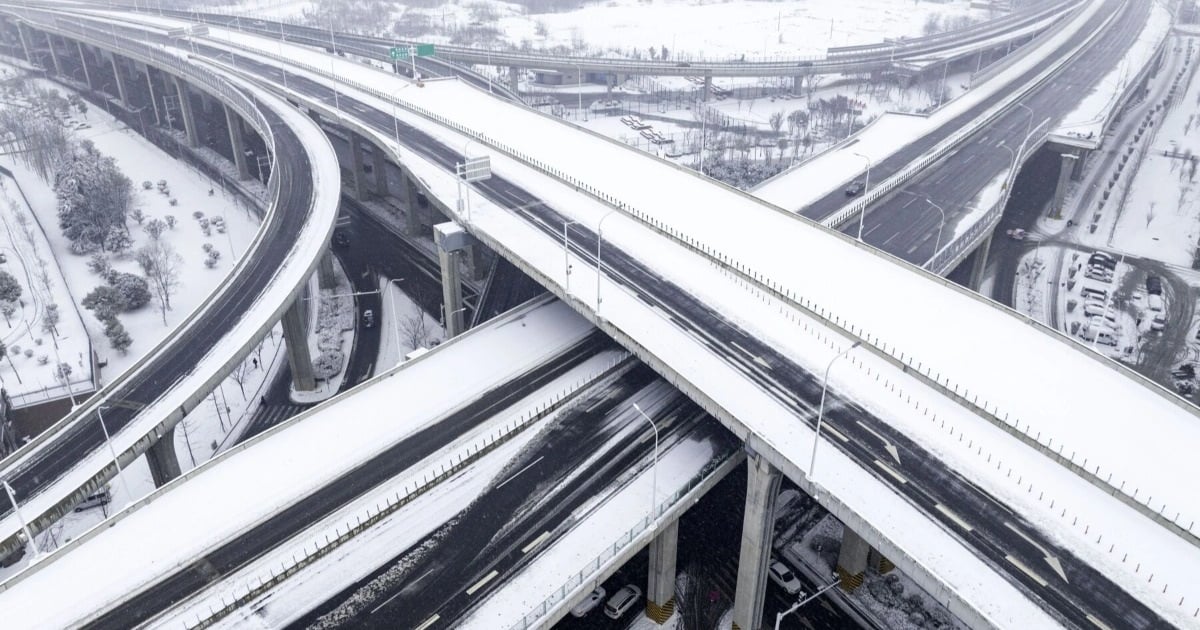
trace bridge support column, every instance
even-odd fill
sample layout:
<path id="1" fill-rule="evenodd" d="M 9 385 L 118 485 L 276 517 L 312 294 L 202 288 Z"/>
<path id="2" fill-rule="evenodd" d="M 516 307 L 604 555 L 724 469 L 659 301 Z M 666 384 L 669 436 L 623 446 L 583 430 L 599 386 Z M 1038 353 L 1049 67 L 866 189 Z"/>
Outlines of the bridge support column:
<path id="1" fill-rule="evenodd" d="M 770 556 L 774 522 L 775 503 L 781 479 L 781 473 L 760 455 L 752 453 L 747 459 L 748 479 L 733 614 L 733 630 L 760 630 L 767 584 L 767 570 Z"/>
<path id="2" fill-rule="evenodd" d="M 1065 202 L 1071 179 L 1074 172 L 1076 163 L 1079 159 L 1078 155 L 1071 153 L 1064 153 L 1061 157 L 1060 171 L 1052 205 L 1051 218 L 1060 219 Z"/>
<path id="3" fill-rule="evenodd" d="M 189 146 L 194 148 L 199 146 L 199 140 L 196 128 L 196 122 L 193 115 L 192 103 L 190 99 L 186 83 L 178 77 L 172 77 L 175 85 L 180 106 L 180 114 L 183 119 L 184 125 Z"/>
<path id="4" fill-rule="evenodd" d="M 462 227 L 452 222 L 445 222 L 434 226 L 434 240 L 437 247 L 443 288 L 442 317 L 448 338 L 452 338 L 464 331 L 464 321 L 460 275 L 461 253 L 469 244 L 469 236 Z"/>
<path id="5" fill-rule="evenodd" d="M 515 94 L 519 93 L 519 88 L 520 68 L 514 66 L 509 68 L 509 76 L 510 90 Z"/>
<path id="6" fill-rule="evenodd" d="M 307 334 L 308 313 L 304 300 L 299 295 L 284 313 L 282 319 L 282 324 L 294 386 L 297 391 L 313 391 L 316 387 L 315 380 L 309 348 Z"/>
<path id="7" fill-rule="evenodd" d="M 332 252 L 327 248 L 320 258 L 318 269 L 318 284 L 321 289 L 334 289 L 337 285 L 337 279 L 334 266 L 334 257 Z"/>
<path id="8" fill-rule="evenodd" d="M 651 542 L 649 548 L 649 570 L 646 606 L 646 615 L 660 626 L 670 618 L 676 607 L 676 564 L 678 533 L 678 520 L 660 529 L 657 535 Z"/>
<path id="9" fill-rule="evenodd" d="M 405 200 L 407 208 L 406 223 L 406 233 L 410 236 L 418 236 L 424 227 L 423 214 L 419 206 L 419 198 L 417 188 L 414 182 L 405 175 L 403 179 L 405 191 Z"/>
<path id="10" fill-rule="evenodd" d="M 362 138 L 354 132 L 349 132 L 351 159 L 351 165 L 353 185 L 356 199 L 364 202 L 367 198 L 367 188 L 365 179 Z"/>
<path id="11" fill-rule="evenodd" d="M 123 106 L 127 108 L 133 107 L 128 99 L 124 76 L 121 70 L 117 55 L 110 55 L 110 60 L 113 71 L 119 98 Z"/>
<path id="12" fill-rule="evenodd" d="M 712 77 L 711 73 L 706 73 L 704 77 L 703 92 L 702 100 L 706 102 L 710 100 L 712 93 Z"/>
<path id="13" fill-rule="evenodd" d="M 55 48 L 53 37 L 50 33 L 46 33 L 46 37 L 49 51 L 56 75 L 65 76 L 64 70 L 57 52 Z"/>
<path id="14" fill-rule="evenodd" d="M 229 135 L 231 143 L 231 149 L 239 180 L 245 180 L 250 179 L 250 173 L 245 152 L 243 129 L 239 115 L 232 111 L 227 105 L 223 105 Z"/>
<path id="15" fill-rule="evenodd" d="M 841 587 L 844 591 L 852 592 L 862 585 L 866 571 L 871 548 L 869 544 L 852 530 L 847 527 L 843 529 L 842 542 L 838 557 L 836 571 L 841 582 Z"/>
<path id="16" fill-rule="evenodd" d="M 479 281 L 483 279 L 487 273 L 488 269 L 485 259 L 486 248 L 485 245 L 477 240 L 474 240 L 470 247 L 471 266 L 473 279 Z"/>
<path id="17" fill-rule="evenodd" d="M 146 452 L 147 462 L 156 488 L 162 486 L 181 475 L 181 471 L 174 444 L 174 426 L 163 434 Z"/>
<path id="18" fill-rule="evenodd" d="M 386 197 L 389 193 L 388 187 L 387 170 L 388 166 L 384 150 L 378 145 L 372 144 L 372 164 L 375 176 L 375 194 L 379 197 Z"/>
<path id="19" fill-rule="evenodd" d="M 85 81 L 89 89 L 96 89 L 92 79 L 88 61 L 82 47 L 82 43 L 76 39 L 76 47 L 78 52 Z"/>
<path id="20" fill-rule="evenodd" d="M 162 117 L 160 111 L 159 98 L 156 92 L 152 75 L 152 70 L 151 66 L 146 66 L 146 78 L 148 90 L 155 117 L 155 122 L 156 126 L 162 126 Z"/>
<path id="21" fill-rule="evenodd" d="M 984 273 L 986 269 L 990 247 L 994 233 L 994 230 L 983 239 L 977 247 L 970 277 L 969 286 L 972 290 L 979 291 L 981 285 L 984 278 Z"/>
<path id="22" fill-rule="evenodd" d="M 30 40 L 29 27 L 23 22 L 17 22 L 17 25 L 19 37 L 26 60 L 28 62 L 32 65 L 37 65 L 32 54 L 32 48 L 30 44 Z"/>
<path id="23" fill-rule="evenodd" d="M 805 77 L 803 76 L 797 76 L 793 78 L 792 93 L 794 95 L 798 95 L 802 94 Z"/>

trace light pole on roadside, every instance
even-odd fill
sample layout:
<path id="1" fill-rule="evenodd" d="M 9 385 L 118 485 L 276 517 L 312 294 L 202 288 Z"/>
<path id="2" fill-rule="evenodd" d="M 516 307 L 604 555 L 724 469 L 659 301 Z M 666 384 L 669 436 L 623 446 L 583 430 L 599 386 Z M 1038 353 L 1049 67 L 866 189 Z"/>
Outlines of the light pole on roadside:
<path id="1" fill-rule="evenodd" d="M 108 430 L 102 414 L 102 410 L 112 407 L 100 406 L 97 409 L 97 414 L 104 436 L 117 471 L 117 476 L 121 479 L 122 485 L 130 502 L 134 499 L 128 485 L 128 481 L 124 478 L 122 468 L 119 462 L 115 448 L 112 443 L 111 436 Z"/>
<path id="2" fill-rule="evenodd" d="M 569 296 L 569 280 L 571 272 L 571 267 L 569 261 L 569 251 L 568 228 L 578 222 L 574 220 L 568 220 L 563 222 L 563 238 L 564 260 L 564 292 Z"/>
<path id="3" fill-rule="evenodd" d="M 400 341 L 400 316 L 398 304 L 394 293 L 389 292 L 389 302 L 392 304 L 394 329 L 397 345 Z M 399 284 L 405 278 L 391 278 L 387 280 L 389 284 L 394 284 L 398 291 L 402 291 Z M 424 313 L 418 313 L 423 319 Z"/>
<path id="4" fill-rule="evenodd" d="M 602 300 L 601 295 L 602 268 L 601 248 L 602 240 L 602 228 L 605 220 L 618 211 L 616 208 L 609 211 L 598 221 L 596 234 L 597 238 L 596 263 L 597 267 L 596 308 L 596 314 L 599 318 L 600 305 Z"/>
<path id="5" fill-rule="evenodd" d="M 863 158 L 867 162 L 867 167 L 865 177 L 863 193 L 864 199 L 869 192 L 870 180 L 870 176 L 872 165 L 872 161 L 870 157 L 858 152 L 853 152 L 853 155 Z M 857 235 L 857 239 L 861 242 L 863 241 L 863 231 L 866 209 L 865 203 L 860 215 L 860 218 Z"/>
<path id="6" fill-rule="evenodd" d="M 17 502 L 14 491 L 7 480 L 2 482 L 10 501 L 17 516 L 28 543 L 33 546 L 35 559 L 41 555 L 41 553 L 37 545 Z"/>
<path id="7" fill-rule="evenodd" d="M 852 345 L 844 350 L 831 359 L 824 373 L 824 377 L 814 440 L 808 473 L 811 482 L 814 478 L 815 459 L 820 438 L 820 433 L 823 421 L 823 413 L 828 385 L 828 379 L 830 371 L 835 362 L 849 354 L 849 352 L 861 345 L 862 341 L 857 341 Z"/>
<path id="8" fill-rule="evenodd" d="M 651 506 L 649 516 L 649 525 L 654 526 L 656 522 L 656 513 L 657 470 L 659 451 L 659 432 L 655 423 L 640 407 L 637 403 L 633 403 L 633 407 L 651 426 L 654 432 L 655 443 L 652 476 L 651 501 Z"/>
<path id="9" fill-rule="evenodd" d="M 937 255 L 940 248 L 940 241 L 946 218 L 944 209 L 926 196 L 926 202 L 930 205 L 938 210 L 941 216 L 934 250 L 932 255 L 926 263 L 927 266 Z"/>
<path id="10" fill-rule="evenodd" d="M 813 600 L 840 583 L 840 581 L 834 573 L 834 581 L 824 586 L 814 594 L 804 599 L 799 601 L 791 607 L 784 611 L 777 613 L 775 625 L 775 630 L 779 630 L 782 618 L 794 612 L 809 602 Z"/>

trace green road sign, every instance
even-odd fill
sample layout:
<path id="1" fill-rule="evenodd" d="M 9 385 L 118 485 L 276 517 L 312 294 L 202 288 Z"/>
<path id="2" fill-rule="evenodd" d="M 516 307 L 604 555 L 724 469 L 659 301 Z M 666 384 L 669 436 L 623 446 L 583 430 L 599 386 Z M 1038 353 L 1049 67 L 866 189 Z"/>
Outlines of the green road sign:
<path id="1" fill-rule="evenodd" d="M 390 56 L 392 60 L 407 59 L 408 57 L 408 52 L 406 48 L 392 47 L 389 51 Z"/>
<path id="2" fill-rule="evenodd" d="M 435 44 L 418 44 L 414 46 L 400 47 L 392 47 L 389 51 L 390 58 L 393 60 L 407 60 L 414 51 L 417 57 L 426 57 L 435 55 Z"/>
<path id="3" fill-rule="evenodd" d="M 416 52 L 417 56 L 421 57 L 425 57 L 434 55 L 435 51 L 435 44 L 418 44 L 416 47 Z"/>

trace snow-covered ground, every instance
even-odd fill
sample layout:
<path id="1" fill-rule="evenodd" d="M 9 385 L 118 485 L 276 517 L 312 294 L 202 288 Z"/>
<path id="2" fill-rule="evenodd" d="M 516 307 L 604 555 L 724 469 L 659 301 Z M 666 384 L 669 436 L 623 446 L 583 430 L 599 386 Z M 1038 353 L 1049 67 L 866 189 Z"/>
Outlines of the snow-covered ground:
<path id="1" fill-rule="evenodd" d="M 535 49 L 565 47 L 648 56 L 652 46 L 656 54 L 665 47 L 670 58 L 753 59 L 823 55 L 828 47 L 876 43 L 888 38 L 923 36 L 926 23 L 933 19 L 943 22 L 959 19 L 982 20 L 992 17 L 988 10 L 972 9 L 968 0 L 786 0 L 775 2 L 749 0 L 660 0 L 651 4 L 634 0 L 606 0 L 580 3 L 579 7 L 534 14 L 521 4 L 489 0 L 467 3 L 450 3 L 425 8 L 398 6 L 374 24 L 356 26 L 389 33 L 392 21 L 429 24 L 425 33 L 416 36 L 431 42 L 456 43 L 455 31 L 480 26 L 496 26 L 504 43 L 512 47 L 528 45 Z M 320 3 L 311 1 L 251 0 L 217 9 L 228 13 L 250 16 L 299 18 Z"/>
<path id="2" fill-rule="evenodd" d="M 306 414 L 286 426 L 219 457 L 127 509 L 117 520 L 91 530 L 86 536 L 3 585 L 0 607 L 10 612 L 5 619 L 5 628 L 63 627 L 131 592 L 131 588 L 197 557 L 205 550 L 258 522 L 414 432 L 427 427 L 466 400 L 492 388 L 512 374 L 532 368 L 587 335 L 591 327 L 558 301 L 545 301 L 466 334 L 428 354 Z M 413 470 L 418 474 L 449 457 L 544 402 L 545 392 L 517 403 L 509 411 L 464 436 Z M 609 368 L 623 353 L 602 354 L 547 387 L 555 395 Z M 462 352 L 472 356 L 505 356 L 507 361 L 464 361 Z M 320 461 L 327 466 L 297 465 Z M 444 395 L 428 396 L 434 389 Z"/>
<path id="3" fill-rule="evenodd" d="M 445 330 L 436 319 L 427 314 L 394 284 L 381 277 L 380 284 L 383 288 L 381 345 L 379 353 L 378 364 L 382 370 L 400 364 L 408 354 L 419 348 L 428 348 L 446 338 Z M 427 340 L 416 346 L 413 341 Z"/>

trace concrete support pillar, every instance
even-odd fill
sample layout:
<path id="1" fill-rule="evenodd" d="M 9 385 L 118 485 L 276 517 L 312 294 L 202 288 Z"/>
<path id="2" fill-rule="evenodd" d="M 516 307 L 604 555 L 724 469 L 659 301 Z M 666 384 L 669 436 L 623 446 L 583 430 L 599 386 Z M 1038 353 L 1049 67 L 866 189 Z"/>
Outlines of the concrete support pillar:
<path id="1" fill-rule="evenodd" d="M 780 472 L 758 454 L 752 453 L 747 459 L 748 477 L 733 615 L 733 630 L 759 630 L 762 616 L 767 584 L 767 569 L 770 558 L 773 533 L 775 504 L 781 477 Z"/>
<path id="2" fill-rule="evenodd" d="M 187 138 L 189 146 L 194 147 L 199 147 L 199 140 L 192 108 L 192 103 L 189 96 L 186 83 L 178 77 L 172 77 L 175 85 L 179 103 L 180 113 L 184 123 Z"/>
<path id="3" fill-rule="evenodd" d="M 125 84 L 125 78 L 122 72 L 116 55 L 111 55 L 110 60 L 114 75 L 119 98 L 122 104 L 127 108 L 133 107 L 127 97 L 127 92 Z"/>
<path id="4" fill-rule="evenodd" d="M 159 98 L 156 92 L 151 72 L 151 66 L 146 66 L 146 79 L 151 102 L 155 117 L 155 123 L 158 127 L 162 125 L 162 117 L 160 111 Z"/>
<path id="5" fill-rule="evenodd" d="M 372 162 L 375 178 L 375 194 L 379 197 L 384 197 L 388 196 L 388 181 L 387 177 L 388 169 L 387 162 L 382 148 L 372 143 Z"/>
<path id="6" fill-rule="evenodd" d="M 156 488 L 162 486 L 181 475 L 181 471 L 174 444 L 174 426 L 162 435 L 146 452 L 147 462 Z"/>
<path id="7" fill-rule="evenodd" d="M 869 544 L 846 526 L 843 530 L 842 542 L 838 557 L 836 571 L 841 582 L 841 588 L 849 593 L 861 586 L 863 582 L 871 549 Z"/>
<path id="8" fill-rule="evenodd" d="M 792 94 L 798 95 L 802 94 L 805 78 L 804 76 L 797 76 L 793 78 Z"/>
<path id="9" fill-rule="evenodd" d="M 1052 207 L 1051 217 L 1057 219 L 1061 218 L 1062 210 L 1064 206 L 1070 183 L 1075 167 L 1076 162 L 1079 158 L 1076 154 L 1066 153 L 1061 156 L 1060 172 L 1054 196 Z"/>
<path id="10" fill-rule="evenodd" d="M 460 275 L 461 253 L 469 244 L 469 236 L 462 227 L 452 222 L 446 222 L 434 226 L 434 240 L 437 247 L 443 288 L 443 316 L 447 337 L 452 338 L 464 331 L 464 317 Z"/>
<path id="11" fill-rule="evenodd" d="M 26 60 L 28 62 L 32 65 L 37 65 L 32 54 L 32 48 L 30 44 L 30 37 L 29 28 L 24 22 L 17 22 L 17 25 L 19 37 Z"/>
<path id="12" fill-rule="evenodd" d="M 712 93 L 712 74 L 705 74 L 704 79 L 702 100 L 706 102 L 710 100 Z"/>
<path id="13" fill-rule="evenodd" d="M 410 236 L 418 236 L 421 232 L 424 225 L 422 220 L 423 214 L 419 207 L 417 186 L 406 176 L 403 177 L 405 192 L 405 202 L 407 207 L 406 224 L 406 233 Z"/>
<path id="14" fill-rule="evenodd" d="M 305 301 L 298 296 L 283 314 L 282 321 L 283 329 L 294 386 L 297 391 L 313 391 L 316 387 L 307 335 L 308 314 Z"/>
<path id="15" fill-rule="evenodd" d="M 984 278 L 984 274 L 988 261 L 988 256 L 994 231 L 989 233 L 977 247 L 971 273 L 969 286 L 972 290 L 979 291 L 981 285 Z"/>
<path id="16" fill-rule="evenodd" d="M 672 615 L 676 607 L 676 563 L 678 532 L 678 520 L 660 529 L 660 530 L 649 546 L 649 569 L 646 606 L 646 615 L 656 623 L 660 625 L 666 622 Z"/>
<path id="17" fill-rule="evenodd" d="M 474 281 L 481 281 L 487 273 L 487 265 L 485 260 L 486 248 L 482 243 L 476 240 L 470 245 L 471 267 Z"/>
<path id="18" fill-rule="evenodd" d="M 612 92 L 614 85 L 615 87 L 617 77 L 616 77 L 615 73 L 606 73 L 606 96 L 611 97 Z"/>
<path id="19" fill-rule="evenodd" d="M 48 47 L 55 73 L 60 76 L 64 76 L 64 71 L 57 51 L 56 51 L 52 35 L 47 32 L 46 36 Z"/>
<path id="20" fill-rule="evenodd" d="M 520 68 L 514 66 L 509 68 L 509 76 L 510 90 L 514 93 L 519 93 L 519 86 Z"/>
<path id="21" fill-rule="evenodd" d="M 895 569 L 895 565 L 891 561 L 875 548 L 871 548 L 868 557 L 868 566 L 879 574 L 884 575 Z"/>
<path id="22" fill-rule="evenodd" d="M 318 271 L 318 281 L 320 289 L 334 289 L 337 285 L 337 279 L 334 267 L 334 261 L 332 252 L 326 249 L 319 262 Z"/>
<path id="23" fill-rule="evenodd" d="M 80 41 L 76 40 L 76 45 L 83 70 L 84 79 L 90 89 L 96 89 L 92 79 L 87 57 L 85 54 Z"/>
<path id="24" fill-rule="evenodd" d="M 364 202 L 367 198 L 367 188 L 365 179 L 362 140 L 360 136 L 353 132 L 349 132 L 351 160 L 351 166 L 353 185 L 356 199 Z"/>
<path id="25" fill-rule="evenodd" d="M 243 129 L 239 115 L 233 111 L 227 106 L 223 106 L 231 143 L 233 158 L 240 181 L 250 179 L 250 173 L 245 152 Z"/>

